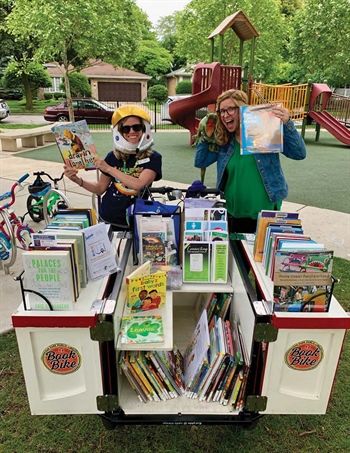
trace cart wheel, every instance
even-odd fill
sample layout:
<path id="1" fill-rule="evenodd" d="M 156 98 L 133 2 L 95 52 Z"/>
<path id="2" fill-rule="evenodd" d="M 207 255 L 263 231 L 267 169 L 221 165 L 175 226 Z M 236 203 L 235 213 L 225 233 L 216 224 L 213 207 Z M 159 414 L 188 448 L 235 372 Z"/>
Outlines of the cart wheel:
<path id="1" fill-rule="evenodd" d="M 108 430 L 114 430 L 116 428 L 117 424 L 117 423 L 103 416 L 101 416 L 102 423 L 104 427 Z"/>
<path id="2" fill-rule="evenodd" d="M 40 198 L 34 197 L 33 195 L 29 195 L 27 199 L 27 210 L 29 214 L 33 221 L 38 223 L 39 222 L 43 220 L 44 220 L 42 205 L 43 204 L 38 202 L 40 202 Z"/>
<path id="3" fill-rule="evenodd" d="M 34 231 L 28 226 L 26 225 L 22 225 L 17 228 L 16 233 L 16 237 L 19 244 L 19 248 L 24 249 L 22 250 L 27 250 L 32 241 L 31 239 L 31 235 Z"/>

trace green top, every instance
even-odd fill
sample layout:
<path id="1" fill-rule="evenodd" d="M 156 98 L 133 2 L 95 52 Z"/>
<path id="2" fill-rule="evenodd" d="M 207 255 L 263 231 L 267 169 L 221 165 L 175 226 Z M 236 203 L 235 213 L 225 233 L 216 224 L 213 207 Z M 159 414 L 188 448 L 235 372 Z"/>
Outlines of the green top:
<path id="1" fill-rule="evenodd" d="M 225 184 L 224 193 L 226 201 L 227 210 L 230 215 L 237 218 L 249 218 L 256 219 L 260 210 L 280 210 L 282 202 L 281 200 L 276 203 L 271 202 L 265 189 L 261 176 L 257 167 L 254 155 L 240 155 L 240 144 L 235 141 L 234 151 L 225 169 L 227 179 Z"/>

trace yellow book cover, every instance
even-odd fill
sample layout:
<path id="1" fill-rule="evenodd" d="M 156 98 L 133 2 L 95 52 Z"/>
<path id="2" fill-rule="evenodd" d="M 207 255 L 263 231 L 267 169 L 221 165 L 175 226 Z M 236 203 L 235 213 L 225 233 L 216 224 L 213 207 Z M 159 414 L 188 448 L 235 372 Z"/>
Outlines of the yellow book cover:
<path id="1" fill-rule="evenodd" d="M 127 278 L 127 307 L 133 312 L 138 312 L 161 308 L 165 304 L 166 290 L 166 273 L 163 271 L 157 271 L 157 272 L 146 275 Z"/>

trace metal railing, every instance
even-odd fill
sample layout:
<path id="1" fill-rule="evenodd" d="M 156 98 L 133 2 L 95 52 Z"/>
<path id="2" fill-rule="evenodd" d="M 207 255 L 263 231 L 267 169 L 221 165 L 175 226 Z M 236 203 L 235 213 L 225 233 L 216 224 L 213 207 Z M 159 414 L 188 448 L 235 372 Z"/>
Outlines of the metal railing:
<path id="1" fill-rule="evenodd" d="M 333 93 L 328 101 L 326 108 L 326 111 L 331 114 L 340 122 L 346 126 L 350 128 L 350 97 L 343 96 Z"/>

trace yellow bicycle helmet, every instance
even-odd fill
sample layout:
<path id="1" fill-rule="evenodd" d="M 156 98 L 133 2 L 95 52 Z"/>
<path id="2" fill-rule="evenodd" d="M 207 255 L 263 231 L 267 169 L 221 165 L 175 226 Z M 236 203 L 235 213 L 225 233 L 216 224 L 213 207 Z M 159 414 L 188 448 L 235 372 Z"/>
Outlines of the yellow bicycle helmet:
<path id="1" fill-rule="evenodd" d="M 127 154 L 136 154 L 140 151 L 144 151 L 150 148 L 153 143 L 153 135 L 151 131 L 151 117 L 149 113 L 136 105 L 124 105 L 124 106 L 117 108 L 113 114 L 111 122 L 113 129 L 113 142 L 116 149 L 121 152 Z M 118 123 L 125 118 L 131 116 L 140 117 L 144 125 L 144 130 L 140 142 L 137 144 L 133 144 L 127 141 L 119 131 L 118 128 Z"/>

